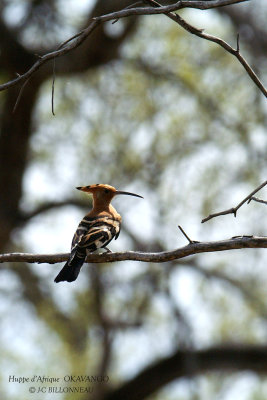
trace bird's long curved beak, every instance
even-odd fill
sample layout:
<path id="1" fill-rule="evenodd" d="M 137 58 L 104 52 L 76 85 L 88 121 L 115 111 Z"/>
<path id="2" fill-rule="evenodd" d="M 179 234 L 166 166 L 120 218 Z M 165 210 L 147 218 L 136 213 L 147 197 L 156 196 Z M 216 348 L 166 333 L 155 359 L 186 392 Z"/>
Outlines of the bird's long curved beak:
<path id="1" fill-rule="evenodd" d="M 137 194 L 129 192 L 123 191 L 117 191 L 116 190 L 115 195 L 128 195 L 138 197 L 143 199 L 143 197 Z"/>

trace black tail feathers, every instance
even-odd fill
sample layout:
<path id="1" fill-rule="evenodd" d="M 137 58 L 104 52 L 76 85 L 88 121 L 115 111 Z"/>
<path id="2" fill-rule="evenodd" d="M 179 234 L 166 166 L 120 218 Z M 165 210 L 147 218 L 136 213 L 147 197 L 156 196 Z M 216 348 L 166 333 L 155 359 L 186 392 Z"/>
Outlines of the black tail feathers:
<path id="1" fill-rule="evenodd" d="M 82 266 L 84 262 L 85 258 L 77 257 L 79 256 L 75 255 L 71 257 L 70 258 L 59 273 L 54 280 L 54 282 L 59 283 L 57 282 L 63 281 L 72 282 L 76 280 L 80 272 Z"/>

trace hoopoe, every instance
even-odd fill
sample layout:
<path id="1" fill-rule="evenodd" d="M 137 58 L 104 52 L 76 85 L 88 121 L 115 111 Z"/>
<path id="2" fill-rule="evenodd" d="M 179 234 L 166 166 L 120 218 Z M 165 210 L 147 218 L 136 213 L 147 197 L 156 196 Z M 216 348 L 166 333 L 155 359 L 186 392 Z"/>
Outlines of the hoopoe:
<path id="1" fill-rule="evenodd" d="M 129 195 L 144 198 L 141 196 L 130 192 L 120 191 L 109 185 L 105 184 L 96 184 L 88 186 L 78 187 L 76 189 L 93 194 L 93 208 L 81 221 L 75 233 L 72 241 L 70 257 L 55 279 L 54 282 L 66 281 L 71 282 L 77 279 L 81 268 L 86 258 L 87 252 L 93 252 L 99 248 L 103 248 L 109 251 L 106 247 L 113 238 L 117 239 L 120 233 L 121 223 L 121 216 L 110 203 L 114 196 L 119 195 Z"/>

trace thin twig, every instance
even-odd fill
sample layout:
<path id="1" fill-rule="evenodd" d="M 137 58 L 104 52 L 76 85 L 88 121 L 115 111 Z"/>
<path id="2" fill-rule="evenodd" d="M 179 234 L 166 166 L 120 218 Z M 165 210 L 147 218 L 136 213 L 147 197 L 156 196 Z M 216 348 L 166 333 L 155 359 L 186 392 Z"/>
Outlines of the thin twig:
<path id="1" fill-rule="evenodd" d="M 179 224 L 178 227 L 182 233 L 186 238 L 189 242 L 190 244 L 195 243 L 199 243 L 199 242 L 191 240 L 188 235 L 187 235 L 183 229 Z"/>
<path id="2" fill-rule="evenodd" d="M 248 201 L 248 205 L 253 199 L 253 201 L 261 203 L 267 205 L 267 201 L 263 200 L 253 196 L 254 197 L 251 197 Z"/>
<path id="3" fill-rule="evenodd" d="M 243 236 L 225 240 L 210 242 L 203 242 L 191 243 L 183 247 L 170 251 L 156 252 L 146 253 L 148 252 L 131 251 L 111 253 L 89 254 L 86 259 L 86 262 L 91 263 L 102 263 L 124 261 L 128 260 L 146 262 L 161 263 L 176 260 L 196 254 L 201 253 L 222 251 L 247 248 L 267 248 L 267 237 Z M 7 262 L 47 263 L 52 264 L 66 261 L 69 257 L 69 253 L 57 254 L 36 254 L 14 253 L 0 254 L 0 263 Z"/>
<path id="4" fill-rule="evenodd" d="M 22 85 L 19 92 L 18 96 L 16 100 L 16 102 L 13 109 L 12 113 L 15 113 L 16 110 L 22 95 L 24 89 L 28 82 L 29 82 L 30 78 L 29 76 L 29 78 L 25 80 L 25 81 Z"/>
<path id="5" fill-rule="evenodd" d="M 238 32 L 237 34 L 237 46 L 236 50 L 238 54 L 240 49 L 239 42 L 240 37 Z"/>
<path id="6" fill-rule="evenodd" d="M 52 113 L 55 117 L 54 106 L 54 95 L 55 87 L 56 69 L 56 56 L 53 60 L 53 71 L 52 90 L 51 103 L 52 109 Z M 81 36 L 84 32 L 84 30 L 74 35 L 70 38 L 63 42 L 58 46 L 57 50 L 59 50 L 66 46 L 69 43 L 75 39 Z"/>
<path id="7" fill-rule="evenodd" d="M 245 198 L 235 207 L 222 211 L 217 213 L 211 214 L 209 216 L 205 218 L 200 222 L 204 223 L 213 218 L 221 215 L 234 214 L 235 218 L 238 210 L 243 204 L 251 199 L 253 195 L 264 187 L 267 183 L 267 181 L 264 182 L 254 190 Z"/>
<path id="8" fill-rule="evenodd" d="M 51 104 L 52 108 L 52 113 L 55 117 L 54 106 L 54 97 L 55 81 L 55 70 L 56 60 L 54 57 L 53 64 L 53 73 L 52 88 Z"/>

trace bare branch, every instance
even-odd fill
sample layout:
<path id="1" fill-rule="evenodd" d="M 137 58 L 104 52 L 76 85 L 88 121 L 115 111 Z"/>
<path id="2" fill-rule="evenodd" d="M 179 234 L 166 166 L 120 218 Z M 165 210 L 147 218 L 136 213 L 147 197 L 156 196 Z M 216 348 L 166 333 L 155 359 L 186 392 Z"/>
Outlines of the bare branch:
<path id="1" fill-rule="evenodd" d="M 245 345 L 229 344 L 226 346 L 222 346 L 193 350 L 180 350 L 168 357 L 158 361 L 147 367 L 134 377 L 116 389 L 106 394 L 102 400 L 142 400 L 153 394 L 165 385 L 177 379 L 184 377 L 192 378 L 192 376 L 209 372 L 216 372 L 228 371 L 228 372 L 248 370 L 263 374 L 267 373 L 267 347 L 264 345 Z"/>
<path id="2" fill-rule="evenodd" d="M 15 104 L 13 109 L 12 113 L 15 113 L 16 110 L 22 95 L 23 91 L 25 87 L 29 81 L 30 77 L 26 79 L 22 85 L 19 91 L 19 93 Z"/>
<path id="3" fill-rule="evenodd" d="M 161 263 L 175 260 L 190 256 L 199 253 L 213 252 L 238 249 L 247 248 L 267 248 L 267 237 L 244 236 L 224 240 L 211 242 L 203 242 L 191 243 L 186 246 L 171 251 L 167 251 L 152 253 L 130 251 L 113 253 L 91 254 L 86 257 L 86 262 L 91 263 L 104 263 L 130 260 L 135 261 Z M 52 264 L 66 261 L 69 257 L 69 253 L 55 254 L 37 254 L 15 253 L 0 254 L 0 263 L 7 262 L 47 263 Z"/>
<path id="4" fill-rule="evenodd" d="M 212 41 L 220 45 L 228 52 L 232 54 L 236 57 L 246 70 L 250 77 L 267 98 L 267 91 L 255 73 L 240 53 L 239 50 L 239 43 L 236 50 L 221 39 L 214 36 L 203 33 L 203 31 L 194 27 L 186 22 L 179 16 L 172 12 L 185 8 L 192 8 L 204 10 L 245 2 L 250 0 L 212 0 L 208 1 L 194 0 L 182 0 L 178 1 L 174 4 L 162 6 L 157 2 L 153 0 L 147 0 L 145 1 L 153 6 L 151 7 L 146 7 L 126 8 L 122 10 L 93 18 L 87 28 L 72 37 L 60 45 L 58 49 L 43 56 L 40 56 L 36 63 L 25 73 L 10 81 L 1 85 L 0 86 L 0 92 L 25 81 L 45 63 L 52 59 L 63 56 L 80 45 L 93 31 L 101 23 L 131 16 L 165 14 L 189 32 L 207 40 Z"/>
<path id="5" fill-rule="evenodd" d="M 20 226 L 26 223 L 33 218 L 42 214 L 48 211 L 67 206 L 75 206 L 83 208 L 88 208 L 88 205 L 90 205 L 89 201 L 86 202 L 81 200 L 75 199 L 68 199 L 58 202 L 54 201 L 45 203 L 38 206 L 32 211 L 25 213 L 20 213 L 18 222 Z"/>
<path id="6" fill-rule="evenodd" d="M 35 64 L 25 73 L 10 81 L 4 84 L 0 85 L 0 92 L 14 86 L 21 82 L 22 82 L 29 78 L 34 73 L 45 63 L 53 59 L 64 55 L 81 45 L 86 38 L 92 33 L 95 28 L 99 25 L 100 21 L 93 19 L 89 26 L 81 32 L 70 39 L 66 42 L 73 41 L 69 45 L 55 51 L 39 57 Z M 72 38 L 76 38 L 75 42 Z"/>
<path id="7" fill-rule="evenodd" d="M 264 204 L 266 204 L 267 206 L 267 201 L 263 200 L 253 196 L 254 197 L 251 197 L 248 201 L 248 203 L 253 200 L 253 201 L 258 202 Z"/>
<path id="8" fill-rule="evenodd" d="M 53 75 L 52 84 L 52 88 L 51 105 L 52 113 L 55 117 L 54 104 L 54 95 L 55 87 L 56 71 L 56 60 L 54 57 L 53 64 Z"/>
<path id="9" fill-rule="evenodd" d="M 256 74 L 245 59 L 240 53 L 239 48 L 239 36 L 237 43 L 237 49 L 235 49 L 223 40 L 217 37 L 203 32 L 203 30 L 196 28 L 188 23 L 177 14 L 172 12 L 165 12 L 164 14 L 166 15 L 190 33 L 209 41 L 216 43 L 225 49 L 226 51 L 235 56 L 245 69 L 250 77 L 258 87 L 266 98 L 267 96 L 267 90 Z M 156 7 L 160 8 L 162 7 L 157 1 L 153 0 L 144 0 L 149 4 L 153 5 Z"/>
<path id="10" fill-rule="evenodd" d="M 238 32 L 237 37 L 237 46 L 236 50 L 239 54 L 240 44 L 239 46 L 239 41 L 240 37 Z"/>
<path id="11" fill-rule="evenodd" d="M 195 243 L 200 243 L 197 241 L 191 240 L 188 235 L 187 235 L 183 229 L 179 224 L 178 227 L 182 233 L 186 238 L 189 242 L 190 244 Z"/>
<path id="12" fill-rule="evenodd" d="M 212 279 L 217 280 L 228 285 L 232 288 L 237 289 L 244 299 L 244 300 L 248 302 L 253 309 L 257 310 L 258 314 L 267 320 L 267 311 L 264 302 L 259 298 L 257 294 L 252 291 L 250 287 L 246 281 L 240 281 L 234 278 L 229 276 L 223 272 L 215 269 L 207 269 L 203 266 L 199 264 L 199 260 L 198 262 L 196 256 L 189 259 L 191 260 L 186 259 L 182 260 L 169 262 L 164 271 L 168 274 L 177 268 L 183 268 L 191 270 L 207 279 Z M 129 227 L 124 227 L 124 230 L 134 243 L 135 248 L 140 248 L 148 246 L 146 243 L 140 241 L 129 229 Z M 157 249 L 157 251 L 163 251 L 164 249 L 161 243 L 156 240 L 153 245 L 153 248 Z M 144 274 L 142 279 L 146 279 Z M 256 289 L 255 285 L 253 289 Z"/>
<path id="13" fill-rule="evenodd" d="M 264 182 L 254 190 L 245 198 L 235 207 L 222 211 L 217 213 L 211 214 L 207 217 L 202 220 L 201 222 L 203 223 L 213 218 L 221 215 L 234 214 L 235 218 L 238 210 L 244 203 L 251 200 L 253 195 L 264 187 L 267 183 L 267 181 Z"/>

